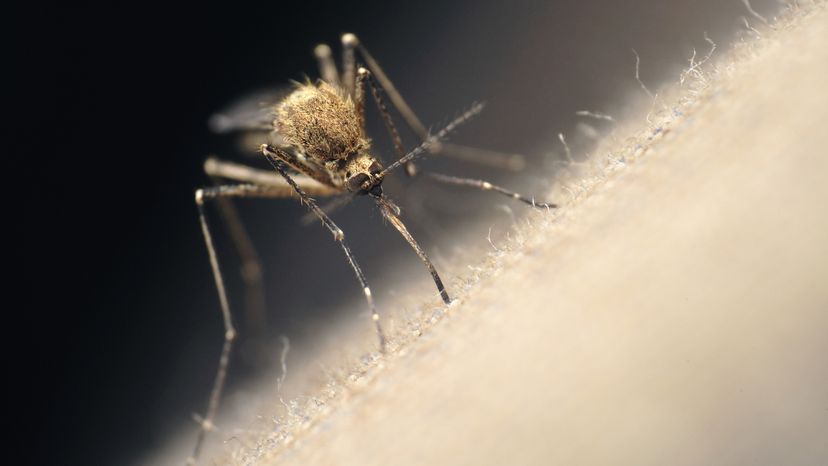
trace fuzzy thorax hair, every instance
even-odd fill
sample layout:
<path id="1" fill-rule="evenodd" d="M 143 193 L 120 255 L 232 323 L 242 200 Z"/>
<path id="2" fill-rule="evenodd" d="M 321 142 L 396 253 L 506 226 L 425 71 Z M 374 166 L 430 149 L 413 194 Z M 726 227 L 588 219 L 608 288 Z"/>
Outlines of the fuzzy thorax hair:
<path id="1" fill-rule="evenodd" d="M 323 162 L 346 159 L 354 154 L 366 151 L 370 144 L 363 134 L 360 125 L 360 119 L 354 104 L 350 97 L 343 96 L 336 88 L 324 82 L 316 84 L 301 84 L 277 107 L 277 116 L 274 122 L 276 130 L 288 144 L 295 146 L 310 158 Z"/>

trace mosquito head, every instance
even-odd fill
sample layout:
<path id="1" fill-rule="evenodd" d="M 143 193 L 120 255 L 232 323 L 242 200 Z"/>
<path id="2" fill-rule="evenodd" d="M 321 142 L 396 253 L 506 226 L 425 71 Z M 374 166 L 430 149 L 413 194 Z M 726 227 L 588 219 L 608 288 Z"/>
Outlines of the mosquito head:
<path id="1" fill-rule="evenodd" d="M 382 189 L 381 185 L 383 180 L 382 171 L 382 166 L 378 163 L 374 157 L 367 153 L 363 153 L 354 157 L 345 164 L 345 183 L 348 190 L 355 194 L 371 194 L 377 196 L 382 196 Z"/>

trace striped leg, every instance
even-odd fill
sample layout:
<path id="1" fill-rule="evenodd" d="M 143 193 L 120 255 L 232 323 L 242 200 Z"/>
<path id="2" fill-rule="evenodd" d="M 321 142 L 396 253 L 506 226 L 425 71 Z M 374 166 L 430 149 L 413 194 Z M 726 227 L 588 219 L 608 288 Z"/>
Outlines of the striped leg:
<path id="1" fill-rule="evenodd" d="M 429 131 L 422 123 L 390 80 L 378 63 L 353 33 L 343 34 L 342 40 L 347 50 L 355 48 L 365 62 L 366 66 L 374 75 L 382 88 L 388 95 L 394 108 L 400 113 L 409 128 L 424 142 L 429 136 Z M 475 148 L 453 144 L 442 143 L 431 145 L 428 150 L 430 153 L 449 156 L 468 161 L 507 170 L 520 171 L 525 167 L 525 156 L 518 154 L 511 154 Z M 406 172 L 414 170 L 407 167 Z"/>
<path id="2" fill-rule="evenodd" d="M 316 203 L 291 177 L 287 172 L 285 164 L 285 159 L 290 157 L 290 155 L 275 147 L 264 144 L 259 149 L 276 171 L 285 179 L 302 201 L 323 223 L 327 227 L 341 247 L 362 288 L 374 322 L 380 345 L 380 352 L 385 352 L 386 339 L 380 323 L 380 317 L 376 309 L 371 292 L 364 274 L 361 269 L 346 242 L 344 233 L 325 212 L 320 209 Z"/>

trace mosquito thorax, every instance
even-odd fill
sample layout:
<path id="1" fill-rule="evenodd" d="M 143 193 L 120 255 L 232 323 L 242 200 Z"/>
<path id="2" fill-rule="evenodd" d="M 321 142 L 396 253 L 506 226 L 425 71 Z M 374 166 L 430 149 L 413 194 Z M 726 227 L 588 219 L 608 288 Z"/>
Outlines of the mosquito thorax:
<path id="1" fill-rule="evenodd" d="M 367 150 L 369 142 L 363 135 L 359 114 L 351 98 L 343 95 L 342 90 L 325 82 L 297 84 L 296 89 L 276 107 L 276 117 L 273 124 L 275 131 L 286 144 L 296 147 L 310 159 L 322 164 L 333 162 L 340 163 L 352 154 L 359 154 Z"/>

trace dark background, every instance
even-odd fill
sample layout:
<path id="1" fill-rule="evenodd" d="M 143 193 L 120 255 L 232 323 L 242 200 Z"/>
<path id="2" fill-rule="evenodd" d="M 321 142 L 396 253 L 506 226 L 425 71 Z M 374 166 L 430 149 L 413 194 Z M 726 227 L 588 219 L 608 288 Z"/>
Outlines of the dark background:
<path id="1" fill-rule="evenodd" d="M 535 2 L 298 2 L 181 6 L 135 2 L 122 6 L 33 7 L 13 11 L 10 121 L 12 146 L 3 158 L 9 184 L 6 199 L 14 242 L 10 243 L 11 298 L 4 307 L 13 376 L 5 382 L 26 396 L 13 399 L 16 426 L 35 447 L 29 455 L 38 464 L 126 464 L 162 445 L 171 431 L 205 405 L 222 336 L 218 305 L 193 202 L 193 190 L 207 183 L 200 166 L 210 152 L 243 161 L 226 138 L 210 134 L 206 126 L 208 116 L 249 91 L 317 75 L 312 48 L 324 40 L 338 53 L 339 34 L 357 32 L 425 123 L 439 125 L 476 100 L 488 101 L 487 110 L 458 133 L 456 141 L 529 155 L 532 168 L 520 180 L 536 190 L 546 185 L 557 132 L 574 133 L 576 110 L 619 111 L 635 92 L 633 47 L 642 55 L 641 77 L 653 87 L 665 79 L 674 80 L 693 47 L 705 52 L 704 30 L 722 47 L 731 40 L 745 11 L 740 1 L 569 1 Z M 309 329 L 342 299 L 359 298 L 360 291 L 326 230 L 298 225 L 303 208 L 286 201 L 258 202 L 242 206 L 242 212 L 264 259 L 272 335 L 284 333 L 297 340 L 308 340 Z M 469 203 L 479 196 L 405 181 L 392 186 L 401 203 L 416 202 L 435 211 L 433 220 L 411 219 L 411 228 L 429 250 L 457 246 L 433 231 L 452 231 L 476 216 L 487 214 L 490 204 Z M 369 278 L 383 275 L 383 256 L 405 247 L 367 205 L 357 202 L 334 217 L 348 234 Z M 439 160 L 427 162 L 443 171 L 510 182 L 508 176 L 489 169 Z M 234 258 L 219 231 L 219 248 L 228 271 L 232 301 L 239 297 Z M 238 363 L 231 377 L 239 380 L 256 369 Z M 755 0 L 754 8 L 767 14 L 778 2 Z M 376 132 L 378 154 L 391 158 L 380 132 Z"/>

